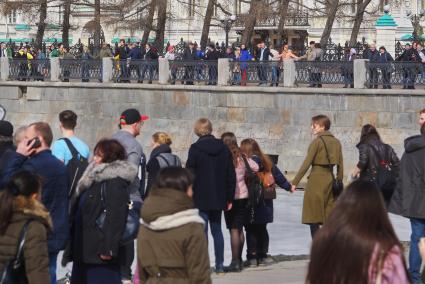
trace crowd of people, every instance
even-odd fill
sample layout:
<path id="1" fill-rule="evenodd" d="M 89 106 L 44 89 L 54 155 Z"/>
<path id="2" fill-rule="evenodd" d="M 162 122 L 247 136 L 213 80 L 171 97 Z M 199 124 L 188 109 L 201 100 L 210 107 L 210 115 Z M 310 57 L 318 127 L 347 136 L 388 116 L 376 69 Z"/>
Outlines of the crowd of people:
<path id="1" fill-rule="evenodd" d="M 421 253 L 425 256 L 425 241 L 419 242 L 425 235 L 424 184 L 425 166 L 425 110 L 420 111 L 421 134 L 406 139 L 404 155 L 400 161 L 391 146 L 384 143 L 375 127 L 369 124 L 363 126 L 358 147 L 359 159 L 352 176 L 355 181 L 343 190 L 343 156 L 341 143 L 331 132 L 331 120 L 323 114 L 311 118 L 312 141 L 300 169 L 291 182 L 263 151 L 259 142 L 249 137 L 239 142 L 233 132 L 225 132 L 217 139 L 213 134 L 213 123 L 207 118 L 199 118 L 193 127 L 198 140 L 190 146 L 184 168 L 179 157 L 171 152 L 172 138 L 165 131 L 152 134 L 151 153 L 148 160 L 136 137 L 141 135 L 142 126 L 149 118 L 135 109 L 127 109 L 119 117 L 119 130 L 97 142 L 91 154 L 87 144 L 76 135 L 77 116 L 71 109 L 60 112 L 59 119 L 62 137 L 54 141 L 51 126 L 45 122 L 36 122 L 15 130 L 10 122 L 0 121 L 0 267 L 1 278 L 10 283 L 57 283 L 56 274 L 59 252 L 64 250 L 61 265 L 70 269 L 69 279 L 71 284 L 98 283 L 212 283 L 207 239 L 209 229 L 213 238 L 215 259 L 214 272 L 220 274 L 241 271 L 245 268 L 267 265 L 274 262 L 269 251 L 270 241 L 267 226 L 274 221 L 273 200 L 277 198 L 277 187 L 295 193 L 304 175 L 310 170 L 303 201 L 302 223 L 309 226 L 313 241 L 306 283 L 338 284 L 343 283 L 421 283 Z M 403 254 L 403 249 L 388 218 L 387 210 L 410 219 L 412 230 L 408 271 Z M 230 233 L 231 263 L 224 265 L 224 239 L 221 225 L 223 212 L 226 226 Z M 136 259 L 136 270 L 132 272 L 132 263 Z"/>

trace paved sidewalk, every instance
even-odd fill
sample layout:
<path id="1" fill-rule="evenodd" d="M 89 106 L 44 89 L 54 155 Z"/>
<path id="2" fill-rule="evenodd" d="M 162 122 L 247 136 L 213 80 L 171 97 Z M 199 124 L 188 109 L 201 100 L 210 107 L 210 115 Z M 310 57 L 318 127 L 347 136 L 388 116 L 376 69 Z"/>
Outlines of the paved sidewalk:
<path id="1" fill-rule="evenodd" d="M 240 273 L 229 273 L 222 276 L 213 275 L 213 284 L 232 284 L 234 283 L 253 284 L 261 283 L 266 284 L 278 283 L 291 284 L 301 284 L 305 283 L 306 272 L 308 263 L 307 259 L 298 261 L 284 261 L 270 266 L 245 269 Z"/>

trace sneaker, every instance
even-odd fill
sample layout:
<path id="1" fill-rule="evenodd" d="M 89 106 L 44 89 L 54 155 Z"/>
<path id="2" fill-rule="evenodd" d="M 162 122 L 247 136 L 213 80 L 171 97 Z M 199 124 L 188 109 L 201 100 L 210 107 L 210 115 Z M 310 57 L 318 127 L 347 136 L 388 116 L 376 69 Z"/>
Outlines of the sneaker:
<path id="1" fill-rule="evenodd" d="M 223 267 L 218 267 L 220 268 L 216 268 L 215 271 L 216 275 L 224 275 L 225 273 L 225 271 Z"/>
<path id="2" fill-rule="evenodd" d="M 251 267 L 257 267 L 258 265 L 257 259 L 248 259 L 248 260 L 244 262 L 244 267 L 248 268 Z"/>
<path id="3" fill-rule="evenodd" d="M 241 265 L 239 261 L 232 261 L 230 265 L 224 268 L 224 271 L 227 272 L 241 272 L 242 268 L 241 269 Z"/>
<path id="4" fill-rule="evenodd" d="M 268 256 L 265 258 L 263 258 L 259 259 L 258 263 L 260 263 L 257 265 L 262 266 L 267 266 L 275 263 L 275 261 L 272 257 Z"/>

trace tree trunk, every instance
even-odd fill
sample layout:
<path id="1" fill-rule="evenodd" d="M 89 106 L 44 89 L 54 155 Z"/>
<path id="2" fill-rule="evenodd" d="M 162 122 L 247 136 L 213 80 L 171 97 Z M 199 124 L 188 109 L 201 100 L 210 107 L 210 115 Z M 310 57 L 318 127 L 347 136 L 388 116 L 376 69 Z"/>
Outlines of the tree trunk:
<path id="1" fill-rule="evenodd" d="M 250 6 L 249 12 L 248 15 L 245 20 L 245 28 L 242 35 L 241 44 L 245 44 L 247 47 L 252 45 L 251 44 L 251 40 L 256 22 L 257 18 L 257 14 L 259 6 L 260 6 L 261 0 L 252 0 Z"/>
<path id="2" fill-rule="evenodd" d="M 158 15 L 156 28 L 155 32 L 156 32 L 155 42 L 154 44 L 160 54 L 162 54 L 164 49 L 164 43 L 165 31 L 167 12 L 167 0 L 157 0 L 157 7 Z"/>
<path id="3" fill-rule="evenodd" d="M 202 50 L 205 50 L 206 46 L 208 42 L 209 33 L 211 22 L 212 16 L 213 16 L 215 0 L 208 0 L 203 26 L 201 37 L 200 44 Z"/>
<path id="4" fill-rule="evenodd" d="M 280 43 L 282 46 L 283 44 L 282 38 L 284 35 L 284 29 L 287 13 L 289 5 L 289 0 L 282 0 L 280 1 L 279 10 L 279 22 L 277 32 L 277 36 L 278 44 Z"/>
<path id="5" fill-rule="evenodd" d="M 143 24 L 142 22 L 143 28 L 143 34 L 141 42 L 142 46 L 144 47 L 148 41 L 150 32 L 151 32 L 153 19 L 154 17 L 156 5 L 154 0 L 152 0 L 149 7 L 148 15 L 145 22 Z"/>
<path id="6" fill-rule="evenodd" d="M 352 47 L 357 43 L 357 39 L 363 19 L 365 11 L 368 5 L 370 4 L 371 0 L 358 0 L 357 3 L 357 9 L 356 13 L 353 27 L 352 32 L 350 38 L 349 46 Z"/>
<path id="7" fill-rule="evenodd" d="M 100 19 L 101 13 L 100 8 L 101 10 L 100 4 L 100 0 L 95 0 L 95 20 L 94 18 L 95 26 L 94 37 L 93 41 L 94 41 L 93 47 L 93 51 L 92 51 L 94 56 L 97 56 L 99 51 L 100 51 L 101 37 L 101 30 Z"/>
<path id="8" fill-rule="evenodd" d="M 43 39 L 46 25 L 45 21 L 47 17 L 47 0 L 40 0 L 39 20 L 36 37 L 35 44 L 36 48 L 42 48 Z"/>
<path id="9" fill-rule="evenodd" d="M 62 25 L 62 42 L 65 48 L 69 49 L 69 38 L 70 20 L 71 0 L 66 0 L 63 2 L 64 8 L 63 20 Z"/>
<path id="10" fill-rule="evenodd" d="M 327 7 L 327 19 L 326 24 L 321 37 L 320 43 L 322 46 L 322 48 L 324 48 L 328 42 L 332 29 L 336 14 L 339 8 L 339 0 L 328 0 Z"/>

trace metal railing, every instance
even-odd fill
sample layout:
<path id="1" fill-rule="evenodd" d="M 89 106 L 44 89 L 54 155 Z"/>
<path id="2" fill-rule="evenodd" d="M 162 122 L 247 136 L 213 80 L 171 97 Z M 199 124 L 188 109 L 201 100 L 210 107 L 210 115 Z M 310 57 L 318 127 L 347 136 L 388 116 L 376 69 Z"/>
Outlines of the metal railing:
<path id="1" fill-rule="evenodd" d="M 265 84 L 269 83 L 277 86 L 281 82 L 281 78 L 283 78 L 283 62 L 279 61 L 267 61 L 263 62 L 251 61 L 230 61 L 230 68 L 231 76 L 230 81 L 231 85 L 245 85 L 248 83 L 254 83 Z"/>
<path id="2" fill-rule="evenodd" d="M 314 86 L 320 87 L 324 84 L 345 84 L 346 86 L 354 84 L 353 67 L 353 61 L 341 61 L 343 62 L 335 61 L 299 61 L 295 62 L 296 70 L 296 84 L 308 84 L 313 87 Z"/>
<path id="3" fill-rule="evenodd" d="M 28 59 L 19 59 L 15 58 L 13 59 L 9 59 L 9 79 L 12 80 L 28 81 L 33 80 L 44 80 L 50 78 L 50 59 L 45 59 L 41 60 L 35 59 L 30 60 Z"/>
<path id="4" fill-rule="evenodd" d="M 102 60 L 92 59 L 60 59 L 60 79 L 65 82 L 69 81 L 71 79 L 76 79 L 80 80 L 84 82 L 88 82 L 92 79 L 102 81 Z"/>
<path id="5" fill-rule="evenodd" d="M 136 81 L 142 84 L 144 80 L 148 80 L 150 84 L 154 81 L 158 80 L 158 60 L 132 60 L 123 60 L 119 61 L 117 60 L 113 60 L 113 80 L 116 82 L 130 82 L 133 80 L 138 80 Z"/>
<path id="6" fill-rule="evenodd" d="M 378 63 L 370 62 L 366 63 L 366 86 L 370 88 L 377 88 L 381 85 L 385 88 L 390 88 L 394 85 L 403 85 L 403 88 L 413 89 L 415 85 L 420 84 L 425 84 L 425 64 L 418 62 L 402 62 L 394 61 L 396 62 Z"/>
<path id="7" fill-rule="evenodd" d="M 214 85 L 217 84 L 218 70 L 218 61 L 209 61 L 199 60 L 191 61 L 175 60 L 173 61 L 169 61 L 170 79 L 171 84 L 175 84 L 176 82 L 180 82 L 183 84 L 191 85 L 195 82 L 205 82 L 210 85 Z"/>

